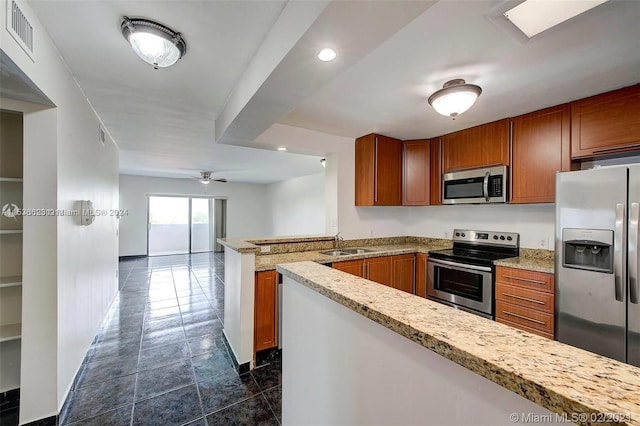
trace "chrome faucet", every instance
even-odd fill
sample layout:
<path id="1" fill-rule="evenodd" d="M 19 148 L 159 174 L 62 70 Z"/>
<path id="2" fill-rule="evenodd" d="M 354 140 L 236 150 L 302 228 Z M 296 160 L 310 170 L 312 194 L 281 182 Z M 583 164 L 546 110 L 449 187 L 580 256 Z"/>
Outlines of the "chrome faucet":
<path id="1" fill-rule="evenodd" d="M 335 235 L 334 240 L 334 249 L 338 249 L 339 247 L 339 241 L 342 241 L 343 239 L 343 238 L 340 234 L 340 232 L 339 232 Z"/>

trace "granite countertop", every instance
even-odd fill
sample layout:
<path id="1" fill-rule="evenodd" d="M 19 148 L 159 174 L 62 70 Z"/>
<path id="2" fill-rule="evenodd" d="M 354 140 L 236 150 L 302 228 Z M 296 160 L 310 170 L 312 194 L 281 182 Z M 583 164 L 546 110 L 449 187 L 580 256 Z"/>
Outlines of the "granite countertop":
<path id="1" fill-rule="evenodd" d="M 217 242 L 224 246 L 239 252 L 260 252 L 260 245 L 294 243 L 322 241 L 330 241 L 334 239 L 334 236 L 320 235 L 310 236 L 285 236 L 266 238 L 246 238 L 242 239 L 224 238 L 218 238 Z"/>
<path id="2" fill-rule="evenodd" d="M 277 270 L 284 275 L 346 307 L 494 382 L 553 412 L 578 416 L 580 424 L 604 424 L 592 420 L 591 413 L 620 414 L 620 421 L 606 424 L 640 425 L 640 368 L 635 367 L 458 310 L 312 262 L 279 264 Z"/>
<path id="3" fill-rule="evenodd" d="M 522 269 L 547 273 L 553 274 L 555 269 L 555 255 L 554 251 L 541 249 L 533 249 L 521 248 L 519 257 L 503 259 L 494 261 L 495 265 L 518 269 Z"/>
<path id="4" fill-rule="evenodd" d="M 261 271 L 274 270 L 278 264 L 304 261 L 310 261 L 325 264 L 336 262 L 362 259 L 376 257 L 416 253 L 429 253 L 427 251 L 448 248 L 442 244 L 437 242 L 430 244 L 414 244 L 410 243 L 400 244 L 376 245 L 360 245 L 359 248 L 365 248 L 372 251 L 366 253 L 349 255 L 333 256 L 323 254 L 319 251 L 309 251 L 256 256 L 255 267 L 255 271 Z M 341 247 L 340 250 L 349 249 L 346 247 Z M 332 249 L 322 251 L 331 251 Z"/>

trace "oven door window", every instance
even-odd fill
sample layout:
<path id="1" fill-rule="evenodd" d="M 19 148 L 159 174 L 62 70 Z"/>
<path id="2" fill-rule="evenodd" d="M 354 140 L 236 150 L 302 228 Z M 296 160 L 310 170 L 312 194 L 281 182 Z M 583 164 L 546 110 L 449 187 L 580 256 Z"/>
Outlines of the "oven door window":
<path id="1" fill-rule="evenodd" d="M 476 178 L 462 179 L 449 181 L 445 181 L 444 188 L 444 198 L 447 199 L 484 198 L 483 189 L 484 177 L 478 177 Z"/>
<path id="2" fill-rule="evenodd" d="M 482 274 L 450 269 L 447 268 L 435 267 L 434 289 L 454 295 L 479 302 L 483 302 L 483 284 L 484 280 Z"/>

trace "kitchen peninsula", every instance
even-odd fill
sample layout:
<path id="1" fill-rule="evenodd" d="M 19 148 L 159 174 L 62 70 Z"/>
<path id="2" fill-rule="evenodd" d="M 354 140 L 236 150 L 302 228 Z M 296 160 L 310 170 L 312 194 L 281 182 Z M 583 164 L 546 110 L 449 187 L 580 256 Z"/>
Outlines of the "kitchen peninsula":
<path id="1" fill-rule="evenodd" d="M 276 268 L 284 275 L 283 304 L 283 422 L 290 424 L 446 424 L 504 425 L 523 423 L 561 424 L 563 418 L 579 424 L 640 424 L 640 368 L 628 365 L 417 297 L 311 262 L 281 264 Z"/>

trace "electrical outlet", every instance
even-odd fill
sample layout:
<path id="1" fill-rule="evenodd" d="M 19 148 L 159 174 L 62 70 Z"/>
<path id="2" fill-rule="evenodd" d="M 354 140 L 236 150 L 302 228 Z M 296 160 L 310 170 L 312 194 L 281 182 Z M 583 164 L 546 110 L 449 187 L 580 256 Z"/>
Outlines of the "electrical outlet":
<path id="1" fill-rule="evenodd" d="M 548 249 L 549 247 L 549 238 L 547 237 L 539 237 L 538 240 L 538 248 L 543 249 Z"/>
<path id="2" fill-rule="evenodd" d="M 261 246 L 260 249 L 261 253 L 266 253 L 270 252 L 270 246 Z"/>

